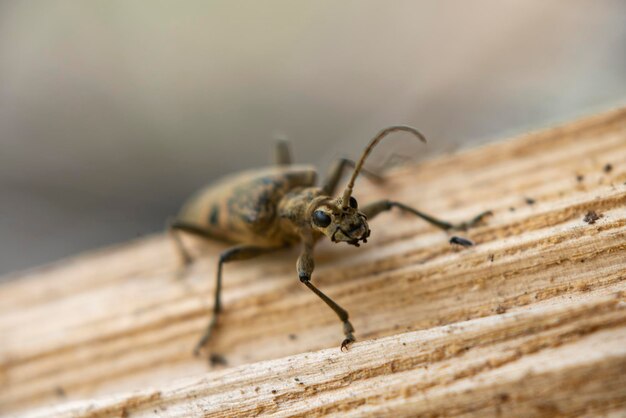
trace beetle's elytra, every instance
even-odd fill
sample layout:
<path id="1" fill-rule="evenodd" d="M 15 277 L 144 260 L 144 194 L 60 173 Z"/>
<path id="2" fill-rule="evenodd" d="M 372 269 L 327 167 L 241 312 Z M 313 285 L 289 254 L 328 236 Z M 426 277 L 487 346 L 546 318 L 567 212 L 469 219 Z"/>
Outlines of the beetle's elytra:
<path id="1" fill-rule="evenodd" d="M 381 131 L 371 141 L 356 164 L 350 160 L 340 159 L 332 168 L 327 178 L 321 186 L 316 186 L 317 174 L 314 166 L 292 165 L 288 144 L 284 142 L 277 144 L 276 165 L 270 168 L 248 171 L 226 178 L 196 194 L 183 207 L 177 218 L 169 224 L 169 230 L 184 265 L 189 265 L 192 260 L 177 234 L 184 231 L 204 238 L 225 241 L 238 244 L 221 253 L 218 263 L 213 311 L 212 317 L 204 334 L 194 349 L 196 356 L 208 341 L 215 326 L 221 309 L 222 264 L 232 261 L 250 259 L 266 253 L 301 243 L 302 249 L 296 267 L 299 280 L 319 297 L 336 313 L 343 324 L 344 339 L 340 346 L 342 350 L 355 340 L 353 327 L 346 311 L 311 283 L 311 276 L 314 269 L 313 247 L 319 239 L 326 236 L 334 242 L 344 242 L 357 246 L 362 242 L 366 242 L 370 234 L 368 222 L 380 213 L 396 208 L 417 216 L 443 230 L 464 230 L 480 222 L 489 212 L 482 213 L 470 221 L 456 224 L 440 220 L 399 202 L 382 200 L 360 207 L 352 194 L 355 181 L 360 172 L 375 179 L 383 180 L 374 174 L 362 169 L 363 162 L 378 142 L 390 133 L 400 131 L 408 132 L 425 142 L 424 136 L 414 128 L 407 126 L 391 126 Z M 342 194 L 334 197 L 337 186 L 346 169 L 354 167 L 352 175 Z"/>

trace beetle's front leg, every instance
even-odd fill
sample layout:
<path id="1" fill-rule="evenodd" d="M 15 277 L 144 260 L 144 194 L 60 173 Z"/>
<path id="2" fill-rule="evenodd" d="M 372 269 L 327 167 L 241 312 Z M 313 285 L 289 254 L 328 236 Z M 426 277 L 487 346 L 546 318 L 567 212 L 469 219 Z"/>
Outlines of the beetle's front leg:
<path id="1" fill-rule="evenodd" d="M 441 220 L 418 210 L 410 207 L 402 203 L 388 200 L 382 200 L 367 205 L 360 210 L 370 219 L 371 219 L 383 212 L 388 211 L 395 207 L 403 211 L 408 212 L 423 219 L 429 223 L 437 227 L 446 231 L 453 230 L 462 230 L 464 231 L 481 223 L 485 217 L 492 215 L 492 211 L 486 211 L 481 213 L 468 221 L 459 223 L 453 223 Z"/>
<path id="2" fill-rule="evenodd" d="M 312 273 L 314 269 L 313 248 L 314 243 L 310 234 L 303 238 L 303 250 L 297 261 L 297 270 L 300 281 L 325 302 L 337 315 L 343 323 L 343 329 L 345 337 L 341 345 L 341 351 L 356 339 L 353 335 L 354 329 L 349 320 L 349 313 L 326 295 L 310 282 Z"/>

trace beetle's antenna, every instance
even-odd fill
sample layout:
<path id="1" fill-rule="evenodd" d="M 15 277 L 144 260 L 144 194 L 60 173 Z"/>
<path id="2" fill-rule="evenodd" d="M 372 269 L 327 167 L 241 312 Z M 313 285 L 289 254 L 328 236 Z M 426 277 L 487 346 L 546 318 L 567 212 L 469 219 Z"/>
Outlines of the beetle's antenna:
<path id="1" fill-rule="evenodd" d="M 350 180 L 344 191 L 342 199 L 342 204 L 343 208 L 348 207 L 350 197 L 352 193 L 355 181 L 366 159 L 372 150 L 384 137 L 393 132 L 402 131 L 408 132 L 413 134 L 423 142 L 426 142 L 424 135 L 414 128 L 409 126 L 400 125 L 398 126 L 391 126 L 379 132 L 376 137 L 374 137 L 364 151 L 360 159 L 356 165 L 354 171 Z"/>

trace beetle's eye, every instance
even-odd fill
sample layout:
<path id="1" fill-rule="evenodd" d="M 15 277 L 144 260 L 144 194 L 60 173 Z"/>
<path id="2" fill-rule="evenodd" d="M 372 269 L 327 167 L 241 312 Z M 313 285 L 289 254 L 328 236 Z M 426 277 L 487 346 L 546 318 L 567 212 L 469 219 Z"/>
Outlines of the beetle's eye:
<path id="1" fill-rule="evenodd" d="M 331 224 L 331 219 L 329 215 L 324 212 L 320 210 L 316 210 L 313 214 L 313 221 L 317 226 L 322 227 L 326 227 Z"/>
<path id="2" fill-rule="evenodd" d="M 358 204 L 355 198 L 351 196 L 349 202 L 350 207 L 356 209 L 358 208 Z"/>

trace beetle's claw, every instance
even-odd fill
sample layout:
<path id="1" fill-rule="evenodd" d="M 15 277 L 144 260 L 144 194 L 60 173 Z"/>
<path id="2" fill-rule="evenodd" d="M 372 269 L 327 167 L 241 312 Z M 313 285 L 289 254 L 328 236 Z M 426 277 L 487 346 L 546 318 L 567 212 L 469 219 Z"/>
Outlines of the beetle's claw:
<path id="1" fill-rule="evenodd" d="M 346 353 L 348 350 L 348 346 L 355 341 L 354 338 L 348 338 L 344 339 L 341 345 L 341 351 L 343 352 L 345 348 Z"/>

